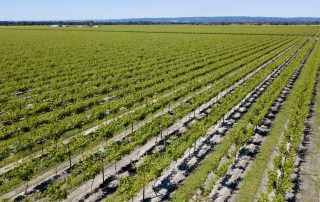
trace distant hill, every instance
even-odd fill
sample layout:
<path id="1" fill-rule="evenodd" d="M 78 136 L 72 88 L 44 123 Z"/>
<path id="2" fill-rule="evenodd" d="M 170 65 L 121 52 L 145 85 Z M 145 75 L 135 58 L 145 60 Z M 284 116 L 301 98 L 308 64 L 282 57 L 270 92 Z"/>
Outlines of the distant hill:
<path id="1" fill-rule="evenodd" d="M 183 24 L 206 23 L 213 24 L 232 23 L 244 23 L 248 24 L 255 23 L 284 23 L 295 24 L 314 23 L 318 23 L 320 22 L 320 18 L 302 17 L 291 18 L 269 17 L 245 17 L 247 16 L 239 17 L 228 16 L 226 17 L 189 17 L 167 18 L 138 18 L 124 19 L 102 20 L 95 20 L 98 22 L 113 22 L 118 23 L 141 22 L 164 23 L 179 23 Z"/>
<path id="2" fill-rule="evenodd" d="M 320 18 L 306 17 L 283 18 L 279 17 L 258 17 L 236 16 L 228 16 L 224 17 L 188 17 L 166 18 L 140 18 L 118 19 L 110 19 L 88 20 L 76 20 L 54 21 L 0 21 L 0 25 L 41 25 L 64 24 L 72 25 L 77 24 L 320 24 Z"/>

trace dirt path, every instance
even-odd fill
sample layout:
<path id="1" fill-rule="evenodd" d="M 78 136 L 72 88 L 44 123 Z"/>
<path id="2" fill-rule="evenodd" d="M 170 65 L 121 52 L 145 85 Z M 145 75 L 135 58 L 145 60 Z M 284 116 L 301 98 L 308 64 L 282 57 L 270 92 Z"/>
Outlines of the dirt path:
<path id="1" fill-rule="evenodd" d="M 246 175 L 247 171 L 250 167 L 255 157 L 269 132 L 272 125 L 274 121 L 274 118 L 281 108 L 284 102 L 291 90 L 295 82 L 296 81 L 303 66 L 299 66 L 289 81 L 282 91 L 281 94 L 268 111 L 264 118 L 254 132 L 254 134 L 246 144 L 240 148 L 233 162 L 229 167 L 227 173 L 221 178 L 217 182 L 210 194 L 210 198 L 214 198 L 218 201 L 228 201 L 235 197 L 237 191 L 240 184 L 242 180 Z"/>
<path id="2" fill-rule="evenodd" d="M 67 144 L 74 140 L 74 138 L 80 135 L 89 135 L 91 134 L 100 128 L 113 122 L 114 122 L 119 119 L 128 114 L 133 113 L 138 110 L 146 107 L 146 103 L 142 105 L 137 107 L 136 108 L 122 114 L 121 114 L 114 118 L 112 118 L 103 122 L 102 123 L 85 130 L 84 132 L 80 133 L 68 138 L 65 139 L 60 143 Z M 0 175 L 2 175 L 5 173 L 10 171 L 29 160 L 30 158 L 29 156 L 18 160 L 18 161 L 9 164 L 1 168 L 0 169 Z M 122 131 L 122 132 L 117 135 L 112 139 L 109 141 L 116 141 L 119 139 L 118 135 L 122 137 L 126 136 L 132 132 L 133 131 Z M 168 93 L 164 95 L 159 98 L 152 101 L 152 103 L 155 103 L 159 101 L 159 100 L 169 96 L 173 93 L 178 92 L 178 88 L 177 90 Z M 44 154 L 46 154 L 46 152 L 39 151 L 33 154 L 35 158 L 39 158 Z M 161 111 L 157 112 L 154 116 L 154 117 L 149 118 L 156 118 L 167 112 L 165 108 L 163 111 Z M 133 128 L 135 130 L 134 131 L 142 126 L 139 125 L 144 125 L 147 120 L 139 122 L 136 126 L 135 124 Z M 180 105 L 185 100 L 178 102 L 174 105 L 172 106 L 172 110 L 173 109 Z M 208 85 L 207 87 L 199 91 L 201 91 L 201 92 L 212 87 L 212 85 Z M 188 96 L 186 99 L 190 99 Z"/>
<path id="3" fill-rule="evenodd" d="M 231 200 L 236 193 L 238 189 L 239 185 L 246 174 L 256 155 L 258 152 L 260 147 L 263 143 L 265 136 L 268 132 L 273 123 L 266 125 L 263 120 L 262 123 L 258 126 L 268 129 L 267 132 L 259 130 L 255 131 L 254 135 L 248 143 L 240 149 L 234 161 L 230 166 L 225 176 L 218 181 L 211 193 L 210 196 L 214 198 L 218 201 L 222 201 Z M 278 109 L 274 110 L 274 106 L 270 109 L 268 113 L 277 113 L 284 102 L 289 93 L 297 79 L 300 73 L 311 53 L 316 43 L 314 42 L 312 47 L 308 51 L 297 69 L 290 79 L 280 96 L 281 99 L 278 98 L 275 103 Z M 267 116 L 263 119 L 268 118 L 269 115 L 266 115 Z"/>
<path id="4" fill-rule="evenodd" d="M 316 99 L 320 96 L 319 94 L 320 84 L 320 77 L 318 76 L 318 81 L 316 92 L 316 97 L 313 104 L 311 108 L 311 117 L 307 120 L 307 124 L 311 127 L 309 133 L 306 143 L 307 147 L 306 148 L 306 155 L 303 163 L 301 167 L 300 176 L 300 191 L 297 195 L 297 201 L 310 202 L 316 201 L 320 202 L 320 171 L 319 173 L 320 165 L 320 127 L 317 122 L 317 118 L 320 116 L 320 112 L 318 109 L 320 103 L 314 103 L 320 101 L 320 99 Z"/>
<path id="5" fill-rule="evenodd" d="M 268 192 L 267 191 L 268 175 L 268 171 L 273 169 L 273 165 L 274 159 L 279 153 L 279 149 L 277 144 L 273 150 L 272 154 L 269 159 L 267 165 L 266 169 L 263 172 L 261 179 L 261 181 L 257 190 L 254 197 L 254 201 L 258 201 L 259 195 L 262 193 Z M 286 119 L 285 124 L 282 129 L 281 133 L 278 139 L 278 140 L 280 143 L 284 135 L 284 133 L 288 126 L 288 119 Z"/>

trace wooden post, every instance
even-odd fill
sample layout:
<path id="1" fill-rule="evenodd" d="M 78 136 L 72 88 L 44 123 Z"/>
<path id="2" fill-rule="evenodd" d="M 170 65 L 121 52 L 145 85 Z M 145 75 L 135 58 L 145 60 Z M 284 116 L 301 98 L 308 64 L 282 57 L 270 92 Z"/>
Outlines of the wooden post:
<path id="1" fill-rule="evenodd" d="M 70 170 L 72 166 L 71 159 L 71 153 L 69 148 L 68 151 L 69 162 Z"/>
<path id="2" fill-rule="evenodd" d="M 29 181 L 28 180 L 26 184 L 25 195 L 27 195 L 28 185 Z"/>
<path id="3" fill-rule="evenodd" d="M 145 185 L 143 188 L 143 197 L 142 202 L 146 201 L 145 200 Z M 143 173 L 144 181 L 145 183 L 145 173 Z"/>
<path id="4" fill-rule="evenodd" d="M 105 176 L 104 171 L 104 167 L 102 167 L 102 171 L 103 183 L 105 182 Z"/>
<path id="5" fill-rule="evenodd" d="M 132 134 L 133 132 L 133 122 L 132 120 L 131 129 Z"/>
<path id="6" fill-rule="evenodd" d="M 143 197 L 142 201 L 144 202 L 145 200 L 145 187 L 143 187 Z"/>
<path id="7" fill-rule="evenodd" d="M 43 143 L 43 139 L 41 139 L 41 147 L 42 155 L 44 155 L 44 150 Z"/>
<path id="8" fill-rule="evenodd" d="M 103 184 L 105 182 L 105 178 L 104 169 L 103 161 L 104 161 L 103 157 L 101 158 L 102 168 L 102 172 Z"/>
<path id="9" fill-rule="evenodd" d="M 94 181 L 95 178 L 92 179 L 91 188 L 91 192 L 92 190 L 92 188 Z"/>

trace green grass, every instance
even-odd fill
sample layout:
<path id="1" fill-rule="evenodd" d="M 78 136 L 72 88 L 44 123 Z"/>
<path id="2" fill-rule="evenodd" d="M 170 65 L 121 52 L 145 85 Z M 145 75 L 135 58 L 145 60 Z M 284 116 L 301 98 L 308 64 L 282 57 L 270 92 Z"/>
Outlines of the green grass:
<path id="1" fill-rule="evenodd" d="M 197 190 L 199 186 L 201 186 L 206 179 L 209 173 L 217 168 L 221 159 L 227 152 L 231 145 L 231 141 L 224 140 L 221 144 L 220 143 L 217 147 L 214 152 L 207 156 L 199 166 L 197 169 L 197 172 L 195 172 L 184 182 L 183 189 L 179 189 L 175 195 L 175 196 L 172 201 L 180 202 L 181 201 L 186 201 L 187 196 L 191 196 L 189 195 L 193 193 L 193 190 Z M 229 137 L 228 135 L 227 139 L 231 139 L 230 135 Z"/>
<path id="2" fill-rule="evenodd" d="M 320 132 L 320 91 L 319 93 L 320 89 L 320 82 L 318 81 L 317 87 L 316 102 L 316 110 L 315 108 L 316 119 L 317 131 Z M 320 149 L 320 144 L 319 147 Z"/>
<path id="3" fill-rule="evenodd" d="M 173 201 L 186 201 L 189 197 L 187 193 L 191 193 L 203 187 L 203 184 L 207 176 L 211 171 L 215 171 L 220 161 L 215 159 L 217 154 L 221 160 L 222 155 L 221 157 L 219 153 L 215 151 L 209 154 L 205 160 L 203 160 L 201 164 L 184 183 L 182 187 L 177 191 L 174 197 Z M 231 141 L 228 145 L 232 145 L 234 140 L 233 137 L 237 134 L 236 131 L 243 125 L 248 125 L 250 122 L 250 118 L 254 112 L 254 109 L 261 106 L 265 107 L 269 104 L 262 104 L 265 96 L 272 100 L 274 95 L 268 94 L 263 94 L 246 115 L 238 122 L 236 127 L 231 129 L 228 133 L 228 135 L 223 142 L 225 143 Z M 252 131 L 248 131 L 247 134 L 248 134 L 247 138 L 251 137 Z M 293 68 L 295 63 L 294 62 L 287 68 Z M 259 116 L 264 116 L 263 114 L 268 112 L 266 111 Z M 277 141 L 276 139 L 273 145 L 276 145 Z M 225 173 L 222 173 L 220 177 L 224 176 Z M 280 75 L 287 74 L 288 73 L 283 73 Z M 257 110 L 262 112 L 262 109 Z M 282 79 L 281 82 L 285 82 Z M 205 190 L 205 194 L 208 192 Z M 272 88 L 271 86 L 267 89 Z M 217 146 L 221 146 L 221 144 Z M 238 150 L 240 146 L 236 150 Z M 276 87 L 280 88 L 279 86 Z"/>
<path id="4" fill-rule="evenodd" d="M 266 137 L 265 141 L 262 146 L 260 151 L 257 155 L 250 169 L 240 186 L 239 192 L 237 200 L 242 202 L 253 201 L 256 196 L 265 171 L 268 163 L 273 152 L 278 142 L 286 124 L 287 119 L 289 110 L 288 107 L 284 107 L 280 112 L 276 118 L 273 126 L 271 129 L 270 134 Z"/>
<path id="5" fill-rule="evenodd" d="M 259 188 L 263 179 L 263 176 L 267 168 L 268 163 L 271 159 L 273 152 L 281 138 L 281 134 L 283 134 L 284 130 L 288 130 L 290 129 L 285 129 L 286 123 L 288 119 L 292 116 L 292 103 L 294 102 L 297 95 L 296 93 L 300 86 L 298 84 L 303 81 L 303 74 L 295 85 L 292 91 L 279 114 L 278 114 L 269 134 L 262 145 L 260 151 L 257 155 L 254 161 L 252 166 L 245 177 L 240 186 L 239 193 L 237 196 L 237 201 L 254 201 L 259 193 Z M 316 114 L 317 112 L 317 122 L 319 125 L 320 121 L 318 114 L 320 112 L 320 108 L 317 104 Z M 320 99 L 320 95 L 317 93 L 317 103 Z M 306 68 L 312 64 L 307 63 Z"/>

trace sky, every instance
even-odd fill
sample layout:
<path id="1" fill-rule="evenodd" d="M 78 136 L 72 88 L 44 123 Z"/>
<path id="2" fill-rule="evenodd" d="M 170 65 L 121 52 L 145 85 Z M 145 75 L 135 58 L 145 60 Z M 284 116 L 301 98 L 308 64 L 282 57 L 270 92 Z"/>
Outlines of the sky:
<path id="1" fill-rule="evenodd" d="M 253 16 L 276 17 L 320 17 L 320 0 L 219 0 L 221 1 L 213 0 L 0 0 L 0 21 L 5 20 L 77 20 L 100 19 L 142 18 L 147 17 L 153 18 L 158 17 L 199 17 L 230 16 Z"/>

